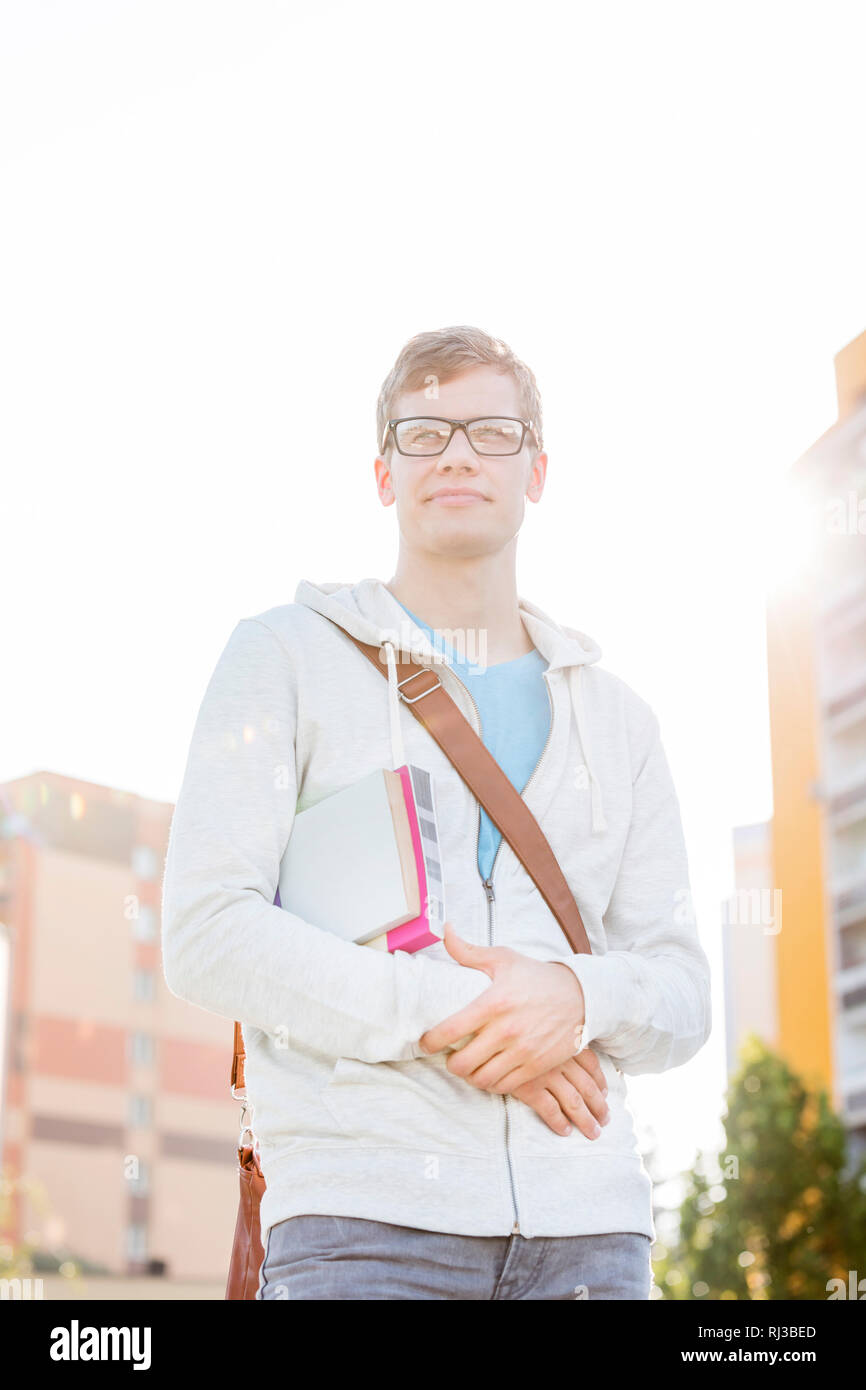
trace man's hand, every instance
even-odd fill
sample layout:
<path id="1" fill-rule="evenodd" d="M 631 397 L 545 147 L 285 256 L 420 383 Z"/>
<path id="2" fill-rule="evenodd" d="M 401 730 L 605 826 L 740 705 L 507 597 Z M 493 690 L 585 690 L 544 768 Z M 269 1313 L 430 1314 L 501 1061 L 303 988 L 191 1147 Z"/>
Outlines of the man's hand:
<path id="1" fill-rule="evenodd" d="M 444 943 L 450 955 L 460 964 L 486 972 L 494 983 L 464 1009 L 425 1032 L 418 1042 L 424 1052 L 433 1054 L 473 1033 L 475 1037 L 448 1058 L 447 1069 L 481 1089 L 502 1093 L 515 1093 L 515 1089 L 562 1065 L 575 1055 L 575 1033 L 585 1017 L 583 991 L 571 969 L 557 962 L 538 962 L 507 947 L 485 947 L 473 945 L 458 937 L 450 923 L 444 923 Z"/>
<path id="2" fill-rule="evenodd" d="M 564 1064 L 519 1087 L 512 1094 L 532 1108 L 554 1133 L 564 1136 L 570 1134 L 573 1123 L 588 1139 L 597 1139 L 610 1118 L 609 1108 L 604 1098 L 607 1093 L 606 1079 L 594 1052 L 587 1048 Z"/>

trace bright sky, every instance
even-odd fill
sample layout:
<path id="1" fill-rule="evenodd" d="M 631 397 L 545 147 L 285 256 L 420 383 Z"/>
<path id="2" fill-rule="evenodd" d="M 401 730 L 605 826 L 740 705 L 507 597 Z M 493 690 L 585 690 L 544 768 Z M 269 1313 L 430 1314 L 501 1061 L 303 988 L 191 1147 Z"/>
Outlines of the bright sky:
<path id="1" fill-rule="evenodd" d="M 688 1067 L 629 1083 L 636 1117 L 656 1130 L 670 1172 L 716 1140 L 725 1074 L 718 903 L 732 890 L 731 828 L 771 814 L 763 597 L 796 549 L 775 489 L 784 471 L 836 418 L 832 355 L 866 327 L 862 95 L 866 14 L 861 3 L 509 3 L 227 3 L 223 0 L 29 0 L 0 12 L 0 169 L 6 200 L 0 235 L 4 603 L 0 781 L 45 768 L 173 802 L 180 784 L 192 725 L 212 667 L 237 619 L 293 599 L 297 583 L 391 576 L 396 555 L 395 509 L 379 506 L 373 480 L 375 397 L 400 347 L 415 331 L 470 322 L 506 339 L 536 373 L 544 405 L 549 484 L 539 507 L 529 506 L 520 545 L 519 592 L 600 642 L 603 661 L 655 707 L 681 799 L 698 919 L 714 972 L 715 1036 Z"/>

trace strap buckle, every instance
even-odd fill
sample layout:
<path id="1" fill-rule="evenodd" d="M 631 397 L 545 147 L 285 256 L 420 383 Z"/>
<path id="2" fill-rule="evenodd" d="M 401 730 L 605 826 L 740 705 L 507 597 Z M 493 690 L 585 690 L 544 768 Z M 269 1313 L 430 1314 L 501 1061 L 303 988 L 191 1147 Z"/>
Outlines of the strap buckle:
<path id="1" fill-rule="evenodd" d="M 252 1115 L 254 1107 L 246 1094 L 242 1095 L 237 1094 L 235 1086 L 231 1085 L 231 1092 L 234 1099 L 241 1105 L 240 1130 L 238 1148 L 244 1147 L 246 1134 L 249 1134 L 252 1146 L 257 1149 L 258 1145 L 257 1137 L 251 1125 L 246 1123 L 248 1114 Z"/>
<path id="2" fill-rule="evenodd" d="M 415 672 L 397 683 L 397 687 L 400 698 L 407 704 L 414 704 L 425 696 L 428 695 L 438 688 L 441 688 L 441 682 L 437 677 L 434 685 L 422 691 L 418 695 L 411 697 L 404 694 L 401 687 L 418 676 L 427 674 L 430 668 L 425 668 L 424 670 Z"/>

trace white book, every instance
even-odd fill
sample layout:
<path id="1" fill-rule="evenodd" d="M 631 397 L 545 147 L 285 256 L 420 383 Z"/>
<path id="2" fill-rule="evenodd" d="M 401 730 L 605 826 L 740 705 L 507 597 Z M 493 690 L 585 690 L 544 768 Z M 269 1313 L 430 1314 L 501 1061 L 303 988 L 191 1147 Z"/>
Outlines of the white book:
<path id="1" fill-rule="evenodd" d="M 296 814 L 280 868 L 279 895 L 281 907 L 349 941 L 361 944 L 417 917 L 421 907 L 409 819 L 399 773 L 388 769 L 380 769 Z"/>

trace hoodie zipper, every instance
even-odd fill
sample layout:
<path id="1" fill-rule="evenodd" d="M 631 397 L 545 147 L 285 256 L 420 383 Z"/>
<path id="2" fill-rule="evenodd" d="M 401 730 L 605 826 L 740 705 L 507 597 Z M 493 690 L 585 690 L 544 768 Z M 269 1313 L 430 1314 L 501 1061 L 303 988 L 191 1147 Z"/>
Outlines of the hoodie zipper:
<path id="1" fill-rule="evenodd" d="M 511 1234 L 520 1234 L 519 1214 L 510 1144 L 510 1114 L 508 1106 L 509 1095 L 503 1095 L 505 1123 L 505 1145 L 512 1199 L 514 1220 Z M 505 838 L 501 833 L 500 842 L 495 852 L 489 875 L 486 879 L 481 879 L 485 891 L 487 902 L 488 946 L 494 945 L 494 900 L 493 877 L 499 853 Z M 521 793 L 525 793 L 536 774 L 550 743 L 553 729 L 554 708 L 548 681 L 548 674 L 545 670 L 543 674 L 550 710 L 550 719 L 547 737 L 539 758 Z M 469 689 L 449 664 L 449 671 L 466 692 L 477 714 L 479 731 L 481 727 L 480 711 Z M 481 807 L 479 802 L 476 832 L 475 864 L 480 877 L 482 873 L 478 867 L 478 851 L 480 839 Z"/>

